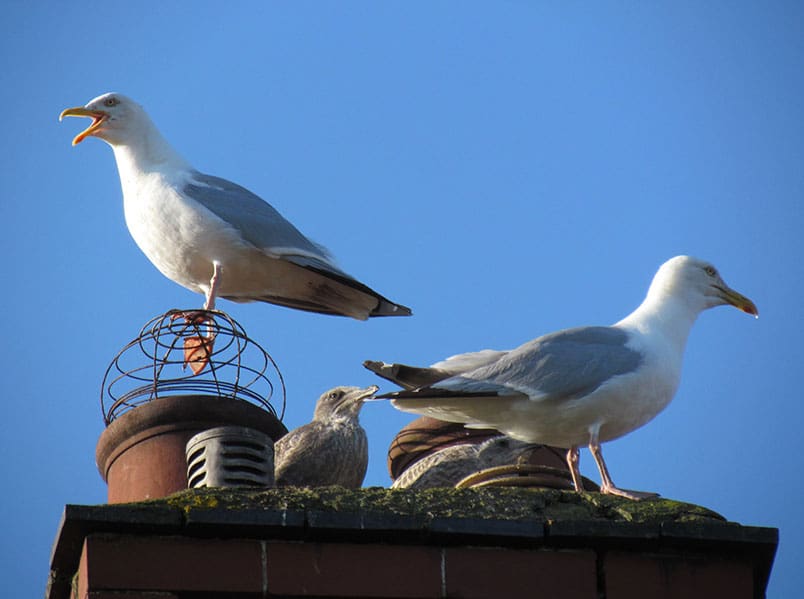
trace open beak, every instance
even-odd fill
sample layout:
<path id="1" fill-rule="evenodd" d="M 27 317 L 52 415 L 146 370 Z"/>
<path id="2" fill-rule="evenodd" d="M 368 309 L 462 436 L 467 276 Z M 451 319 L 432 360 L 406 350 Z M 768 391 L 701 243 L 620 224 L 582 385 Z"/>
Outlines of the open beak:
<path id="1" fill-rule="evenodd" d="M 724 286 L 717 285 L 716 288 L 718 291 L 721 298 L 727 303 L 739 309 L 744 312 L 752 315 L 758 318 L 758 310 L 755 304 L 751 300 L 727 286 L 723 285 Z"/>
<path id="2" fill-rule="evenodd" d="M 94 134 L 106 119 L 110 116 L 103 111 L 91 110 L 83 107 L 67 108 L 59 115 L 59 122 L 65 117 L 86 117 L 94 119 L 89 127 L 80 133 L 73 139 L 72 144 L 74 146 L 81 142 L 87 137 Z"/>

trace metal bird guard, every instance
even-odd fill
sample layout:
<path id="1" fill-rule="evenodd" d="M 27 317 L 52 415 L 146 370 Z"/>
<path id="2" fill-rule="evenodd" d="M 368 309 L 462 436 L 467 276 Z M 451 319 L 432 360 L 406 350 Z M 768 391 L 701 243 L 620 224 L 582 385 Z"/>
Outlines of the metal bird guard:
<path id="1" fill-rule="evenodd" d="M 101 391 L 101 407 L 106 425 L 129 410 L 158 398 L 172 395 L 200 393 L 224 398 L 244 400 L 263 408 L 281 420 L 284 414 L 286 393 L 283 377 L 272 357 L 258 344 L 247 336 L 242 326 L 225 312 L 197 310 L 192 311 L 172 310 L 149 321 L 142 329 L 139 336 L 129 343 L 115 356 L 104 375 Z M 196 374 L 188 363 L 186 350 L 188 343 L 201 338 L 210 339 L 204 367 Z M 276 410 L 274 398 L 281 403 L 280 414 Z M 276 390 L 281 391 L 281 398 L 274 397 Z"/>

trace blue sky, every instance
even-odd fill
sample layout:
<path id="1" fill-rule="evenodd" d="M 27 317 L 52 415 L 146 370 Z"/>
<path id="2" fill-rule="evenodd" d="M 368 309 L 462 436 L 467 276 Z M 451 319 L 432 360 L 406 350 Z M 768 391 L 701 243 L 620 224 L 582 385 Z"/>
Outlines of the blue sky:
<path id="1" fill-rule="evenodd" d="M 800 3 L 509 3 L 234 3 L 223 11 L 218 3 L 6 4 L 0 34 L 4 143 L 0 146 L 1 216 L 9 228 L 0 239 L 5 271 L 3 364 L 0 452 L 7 492 L 0 494 L 4 523 L 0 563 L 17 565 L 7 582 L 9 596 L 37 595 L 45 586 L 49 551 L 64 503 L 104 503 L 106 490 L 94 464 L 95 444 L 104 427 L 97 397 L 108 361 L 152 318 L 173 307 L 199 307 L 203 299 L 163 278 L 139 251 L 125 228 L 119 181 L 110 148 L 93 138 L 73 149 L 69 141 L 86 123 L 56 120 L 61 110 L 115 90 L 142 102 L 169 141 L 198 169 L 236 181 L 268 200 L 307 235 L 330 248 L 345 269 L 387 296 L 414 308 L 415 317 L 358 322 L 259 304 L 220 303 L 276 359 L 288 384 L 287 426 L 308 421 L 318 394 L 335 385 L 368 385 L 379 381 L 360 366 L 364 358 L 427 364 L 464 350 L 511 347 L 562 327 L 616 322 L 639 304 L 657 267 L 672 255 L 692 254 L 715 262 L 730 285 L 757 301 L 759 321 L 724 306 L 703 314 L 691 334 L 681 386 L 673 403 L 649 425 L 604 447 L 616 483 L 707 506 L 743 524 L 781 527 L 781 541 L 768 596 L 792 596 L 800 590 L 804 526 L 795 500 L 802 489 L 802 396 L 795 386 L 804 361 L 801 314 L 804 213 L 804 11 Z M 390 438 L 412 417 L 376 402 L 362 411 L 370 442 L 368 485 L 388 485 L 385 457 Z M 597 480 L 591 457 L 584 450 L 581 470 Z"/>

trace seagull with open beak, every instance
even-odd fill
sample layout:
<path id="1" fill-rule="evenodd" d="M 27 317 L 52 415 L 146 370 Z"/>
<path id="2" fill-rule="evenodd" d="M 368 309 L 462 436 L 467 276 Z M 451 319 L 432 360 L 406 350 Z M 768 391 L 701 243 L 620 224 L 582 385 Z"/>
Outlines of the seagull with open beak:
<path id="1" fill-rule="evenodd" d="M 327 250 L 306 237 L 267 202 L 235 183 L 199 172 L 171 147 L 139 104 L 121 94 L 107 93 L 90 101 L 86 106 L 65 109 L 59 117 L 89 117 L 93 122 L 73 139 L 74 146 L 88 137 L 98 137 L 113 148 L 122 186 L 126 223 L 136 243 L 158 270 L 174 282 L 205 296 L 204 311 L 213 311 L 218 297 L 238 302 L 261 301 L 318 313 L 347 316 L 362 320 L 372 317 L 411 315 L 410 309 L 389 300 L 341 270 Z M 194 351 L 209 352 L 212 343 L 202 342 Z M 188 319 L 192 322 L 209 316 L 196 314 Z"/>

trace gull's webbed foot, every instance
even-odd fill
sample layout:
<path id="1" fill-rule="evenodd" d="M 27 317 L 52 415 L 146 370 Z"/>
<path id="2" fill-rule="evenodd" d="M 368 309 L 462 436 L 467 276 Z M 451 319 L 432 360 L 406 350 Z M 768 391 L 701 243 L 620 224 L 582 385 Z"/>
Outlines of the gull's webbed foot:
<path id="1" fill-rule="evenodd" d="M 621 489 L 612 485 L 601 485 L 600 490 L 601 493 L 614 495 L 637 501 L 659 497 L 659 494 L 655 493 Z"/>

